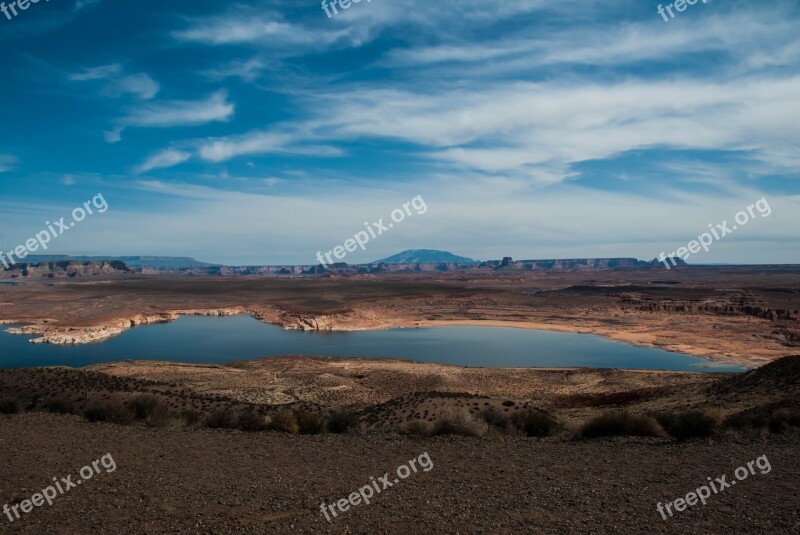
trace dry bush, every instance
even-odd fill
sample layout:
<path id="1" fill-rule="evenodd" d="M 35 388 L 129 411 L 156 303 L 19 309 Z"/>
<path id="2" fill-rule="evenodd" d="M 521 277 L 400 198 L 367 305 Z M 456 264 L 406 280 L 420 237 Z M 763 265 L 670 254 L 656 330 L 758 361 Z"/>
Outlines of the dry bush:
<path id="1" fill-rule="evenodd" d="M 439 435 L 451 434 L 455 435 L 477 437 L 483 437 L 488 430 L 488 425 L 485 421 L 474 418 L 466 409 L 449 409 L 442 412 L 440 416 L 436 419 L 435 425 L 434 434 Z"/>
<path id="2" fill-rule="evenodd" d="M 716 417 L 699 410 L 688 410 L 683 412 L 662 414 L 656 416 L 656 418 L 665 431 L 671 436 L 680 442 L 695 438 L 707 438 L 715 435 L 719 429 L 719 423 Z"/>
<path id="3" fill-rule="evenodd" d="M 192 426 L 196 424 L 201 420 L 202 416 L 199 412 L 192 410 L 185 410 L 181 412 L 180 416 L 184 423 L 188 426 Z"/>
<path id="4" fill-rule="evenodd" d="M 296 413 L 296 418 L 300 434 L 307 435 L 323 433 L 325 424 L 324 418 L 318 414 L 306 411 L 300 411 Z"/>
<path id="5" fill-rule="evenodd" d="M 506 414 L 497 410 L 492 407 L 488 407 L 481 412 L 481 416 L 486 423 L 492 428 L 504 432 L 508 432 L 510 425 L 510 417 Z"/>
<path id="6" fill-rule="evenodd" d="M 132 399 L 128 404 L 134 415 L 135 419 L 144 421 L 146 425 L 153 427 L 161 427 L 167 425 L 170 420 L 170 413 L 168 407 L 162 403 L 160 399 L 154 396 L 141 395 Z"/>
<path id="7" fill-rule="evenodd" d="M 768 430 L 774 433 L 783 433 L 793 426 L 800 426 L 800 409 L 790 406 L 785 406 L 781 403 L 747 409 L 738 413 L 729 415 L 724 421 L 723 428 L 739 431 L 761 432 Z"/>
<path id="8" fill-rule="evenodd" d="M 84 418 L 90 422 L 105 422 L 123 425 L 130 425 L 135 419 L 135 414 L 131 408 L 118 400 L 110 401 L 95 401 L 88 404 L 83 412 Z"/>
<path id="9" fill-rule="evenodd" d="M 49 412 L 59 414 L 77 414 L 79 411 L 76 405 L 69 399 L 63 398 L 49 397 L 42 404 L 43 409 Z"/>
<path id="10" fill-rule="evenodd" d="M 297 420 L 293 411 L 286 409 L 287 410 L 282 410 L 272 416 L 267 429 L 293 434 L 297 434 L 299 431 L 299 425 Z"/>
<path id="11" fill-rule="evenodd" d="M 557 420 L 543 411 L 533 410 L 526 410 L 513 413 L 510 418 L 510 422 L 515 429 L 529 437 L 546 437 L 554 435 L 559 429 L 559 424 Z"/>
<path id="12" fill-rule="evenodd" d="M 247 432 L 258 432 L 267 429 L 266 421 L 262 415 L 250 409 L 238 410 L 235 428 Z"/>
<path id="13" fill-rule="evenodd" d="M 412 436 L 429 437 L 433 435 L 435 431 L 435 427 L 434 423 L 426 420 L 416 419 L 405 423 L 400 429 L 401 433 L 407 435 Z"/>
<path id="14" fill-rule="evenodd" d="M 666 433 L 656 420 L 649 416 L 632 414 L 625 412 L 603 414 L 582 425 L 578 433 L 579 438 L 588 439 L 603 437 L 620 436 L 665 437 Z"/>
<path id="15" fill-rule="evenodd" d="M 352 429 L 359 427 L 360 421 L 358 415 L 351 411 L 338 411 L 330 414 L 326 423 L 328 431 L 332 433 L 341 434 L 347 433 Z"/>
<path id="16" fill-rule="evenodd" d="M 238 422 L 238 412 L 232 406 L 227 408 L 219 408 L 209 415 L 205 420 L 205 426 L 210 428 L 221 429 L 235 429 Z"/>
<path id="17" fill-rule="evenodd" d="M 775 411 L 770 417 L 768 423 L 769 430 L 773 433 L 786 433 L 793 427 L 800 427 L 800 413 L 797 409 L 783 408 Z"/>
<path id="18" fill-rule="evenodd" d="M 21 412 L 21 406 L 20 402 L 16 399 L 10 398 L 4 398 L 0 400 L 0 414 L 16 414 Z"/>

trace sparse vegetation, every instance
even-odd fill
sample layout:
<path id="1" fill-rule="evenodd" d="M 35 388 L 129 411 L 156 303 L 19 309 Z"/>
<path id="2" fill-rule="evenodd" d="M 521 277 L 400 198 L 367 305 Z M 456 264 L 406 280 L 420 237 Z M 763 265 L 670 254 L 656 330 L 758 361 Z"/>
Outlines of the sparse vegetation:
<path id="1" fill-rule="evenodd" d="M 75 404 L 69 399 L 57 397 L 52 397 L 46 399 L 42 404 L 42 408 L 48 412 L 60 414 L 75 414 L 79 412 Z"/>
<path id="2" fill-rule="evenodd" d="M 556 433 L 559 428 L 559 424 L 556 419 L 544 412 L 536 410 L 526 410 L 513 413 L 510 418 L 511 423 L 515 429 L 529 437 L 547 437 Z"/>
<path id="3" fill-rule="evenodd" d="M 257 432 L 265 430 L 267 427 L 264 417 L 262 415 L 251 409 L 244 409 L 239 411 L 238 410 L 236 421 L 235 428 L 247 432 Z"/>
<path id="4" fill-rule="evenodd" d="M 278 412 L 272 416 L 268 425 L 268 430 L 283 432 L 293 434 L 297 434 L 299 431 L 299 425 L 294 413 L 294 412 L 288 409 L 285 409 Z"/>
<path id="5" fill-rule="evenodd" d="M 136 420 L 144 421 L 146 425 L 154 427 L 160 427 L 166 425 L 170 419 L 170 413 L 168 407 L 163 404 L 160 399 L 154 396 L 141 395 L 134 398 L 128 404 Z"/>
<path id="6" fill-rule="evenodd" d="M 405 423 L 400 429 L 400 432 L 406 435 L 424 437 L 429 437 L 433 435 L 435 431 L 435 427 L 434 423 L 426 420 L 416 419 Z"/>
<path id="7" fill-rule="evenodd" d="M 695 438 L 707 438 L 716 434 L 719 427 L 719 423 L 716 418 L 705 412 L 698 410 L 689 410 L 676 413 L 658 414 L 656 418 L 665 431 L 672 437 L 681 442 Z"/>
<path id="8" fill-rule="evenodd" d="M 795 428 L 800 427 L 800 410 L 787 408 L 783 408 L 775 411 L 771 416 L 768 422 L 768 428 L 773 433 L 784 433 L 789 431 L 793 427 Z"/>
<path id="9" fill-rule="evenodd" d="M 360 422 L 357 414 L 351 411 L 338 411 L 332 413 L 327 420 L 327 428 L 329 432 L 339 434 L 347 433 L 352 429 L 357 428 Z"/>
<path id="10" fill-rule="evenodd" d="M 785 433 L 793 427 L 800 427 L 800 409 L 790 406 L 770 405 L 750 409 L 730 415 L 724 421 L 723 428 L 738 431 Z"/>
<path id="11" fill-rule="evenodd" d="M 201 421 L 202 417 L 201 413 L 193 410 L 185 410 L 181 412 L 180 416 L 183 421 L 187 426 L 191 426 L 196 424 Z"/>
<path id="12" fill-rule="evenodd" d="M 0 414 L 18 414 L 21 410 L 21 405 L 18 400 L 11 398 L 4 398 L 0 400 Z"/>
<path id="13" fill-rule="evenodd" d="M 488 424 L 481 419 L 477 419 L 464 409 L 450 409 L 445 411 L 436 419 L 435 423 L 434 434 L 439 435 L 451 434 L 456 435 L 478 437 L 483 437 L 488 430 Z"/>
<path id="14" fill-rule="evenodd" d="M 508 415 L 498 411 L 492 407 L 488 407 L 481 412 L 481 416 L 486 423 L 492 428 L 505 432 L 509 429 L 510 419 Z"/>
<path id="15" fill-rule="evenodd" d="M 300 434 L 307 435 L 323 433 L 325 426 L 325 422 L 323 417 L 318 414 L 306 411 L 299 411 L 295 414 Z"/>
<path id="16" fill-rule="evenodd" d="M 584 424 L 578 432 L 578 438 L 589 439 L 603 437 L 620 436 L 665 437 L 666 433 L 656 420 L 649 416 L 633 414 L 625 412 L 603 414 Z"/>
<path id="17" fill-rule="evenodd" d="M 101 422 L 114 423 L 122 425 L 130 425 L 135 419 L 135 415 L 132 409 L 127 405 L 117 400 L 105 400 L 103 401 L 96 401 L 89 403 L 83 412 L 83 416 L 90 422 Z"/>
<path id="18" fill-rule="evenodd" d="M 220 408 L 211 413 L 205 420 L 205 426 L 210 428 L 219 429 L 235 429 L 238 422 L 238 412 L 232 406 L 227 408 Z"/>

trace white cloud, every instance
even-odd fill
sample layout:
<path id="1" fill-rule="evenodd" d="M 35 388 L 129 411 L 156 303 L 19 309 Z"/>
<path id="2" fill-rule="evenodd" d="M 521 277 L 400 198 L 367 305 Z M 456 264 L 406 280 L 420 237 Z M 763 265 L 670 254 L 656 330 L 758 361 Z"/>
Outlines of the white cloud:
<path id="1" fill-rule="evenodd" d="M 80 72 L 76 73 L 72 73 L 68 75 L 68 79 L 74 81 L 80 81 L 103 80 L 109 79 L 121 73 L 123 67 L 119 64 L 110 64 L 95 67 L 87 68 Z"/>
<path id="2" fill-rule="evenodd" d="M 265 44 L 276 47 L 284 46 L 323 48 L 347 35 L 343 31 L 328 29 L 319 30 L 281 21 L 277 15 L 264 15 L 260 14 L 252 16 L 237 14 L 214 17 L 195 21 L 189 28 L 174 32 L 172 37 L 182 41 L 196 42 L 211 45 L 254 44 Z"/>
<path id="3" fill-rule="evenodd" d="M 153 98 L 160 91 L 160 85 L 146 73 L 139 73 L 128 75 L 123 75 L 123 67 L 119 64 L 111 64 L 95 67 L 87 68 L 80 72 L 67 74 L 67 80 L 81 82 L 92 81 L 105 81 L 102 94 L 115 97 L 130 94 L 139 99 L 145 100 Z"/>
<path id="4" fill-rule="evenodd" d="M 14 165 L 18 162 L 18 158 L 11 154 L 4 154 L 0 153 L 0 172 L 6 172 L 13 169 Z"/>
<path id="5" fill-rule="evenodd" d="M 160 91 L 160 85 L 148 75 L 144 73 L 140 73 L 132 75 L 124 76 L 118 79 L 115 83 L 111 91 L 120 94 L 131 94 L 140 99 L 146 100 L 154 97 Z"/>
<path id="6" fill-rule="evenodd" d="M 227 91 L 218 91 L 203 100 L 167 100 L 144 103 L 133 109 L 125 116 L 118 120 L 113 130 L 106 133 L 106 141 L 111 142 L 119 141 L 123 130 L 129 127 L 140 127 L 163 128 L 200 125 L 220 121 L 228 121 L 235 111 L 235 105 L 227 100 Z"/>
<path id="7" fill-rule="evenodd" d="M 137 174 L 145 173 L 151 170 L 171 167 L 187 161 L 191 158 L 191 154 L 187 152 L 174 149 L 166 149 L 148 157 L 136 170 Z"/>
<path id="8" fill-rule="evenodd" d="M 234 61 L 217 68 L 213 68 L 202 71 L 204 75 L 217 80 L 221 80 L 231 77 L 237 77 L 247 82 L 251 82 L 259 78 L 268 65 L 259 57 L 255 57 L 245 61 Z"/>
<path id="9" fill-rule="evenodd" d="M 256 131 L 244 135 L 218 139 L 212 139 L 201 142 L 198 149 L 199 156 L 206 161 L 219 162 L 243 155 L 268 154 L 299 154 L 326 157 L 333 157 L 340 156 L 344 153 L 339 149 L 328 145 L 310 144 L 299 144 L 303 141 L 308 141 L 308 137 L 297 133 L 264 132 Z"/>

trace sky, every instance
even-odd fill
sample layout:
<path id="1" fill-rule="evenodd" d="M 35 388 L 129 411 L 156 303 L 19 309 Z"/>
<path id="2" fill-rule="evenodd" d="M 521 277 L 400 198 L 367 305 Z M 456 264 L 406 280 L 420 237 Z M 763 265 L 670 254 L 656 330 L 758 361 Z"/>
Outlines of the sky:
<path id="1" fill-rule="evenodd" d="M 315 264 L 317 251 L 329 251 L 420 195 L 428 209 L 416 211 L 344 258 L 347 263 L 369 262 L 408 249 L 441 249 L 480 260 L 597 257 L 652 258 L 686 245 L 717 223 L 732 227 L 735 215 L 763 198 L 770 208 L 689 258 L 688 263 L 800 263 L 800 4 L 795 0 L 702 0 L 680 12 L 664 0 L 365 0 L 329 16 L 317 0 L 229 2 L 198 0 L 44 0 L 0 18 L 0 251 L 10 251 L 101 194 L 109 209 L 85 218 L 33 254 L 190 256 L 208 262 L 231 264 Z M 675 17 L 658 13 L 669 4 Z"/>

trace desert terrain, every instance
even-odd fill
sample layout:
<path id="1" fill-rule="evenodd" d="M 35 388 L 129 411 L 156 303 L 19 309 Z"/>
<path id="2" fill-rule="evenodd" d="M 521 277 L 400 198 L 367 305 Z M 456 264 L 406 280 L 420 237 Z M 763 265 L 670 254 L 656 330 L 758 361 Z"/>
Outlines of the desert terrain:
<path id="1" fill-rule="evenodd" d="M 64 279 L 24 280 L 15 285 L 0 285 L 0 322 L 23 325 L 11 331 L 26 334 L 36 341 L 62 344 L 95 342 L 115 336 L 136 325 L 172 321 L 181 314 L 225 315 L 244 313 L 288 329 L 321 330 L 343 330 L 477 324 L 596 334 L 631 344 L 654 347 L 752 367 L 792 353 L 800 344 L 800 266 L 730 266 L 720 267 L 651 268 L 610 270 L 504 271 L 467 270 L 445 273 L 368 274 L 312 277 L 210 277 L 121 274 Z"/>
<path id="2" fill-rule="evenodd" d="M 247 314 L 288 329 L 333 330 L 475 324 L 592 333 L 633 344 L 664 348 L 752 368 L 744 374 L 595 369 L 474 368 L 392 359 L 363 359 L 290 355 L 216 365 L 144 361 L 111 362 L 82 368 L 57 367 L 0 369 L 0 504 L 18 505 L 49 483 L 110 452 L 119 469 L 100 475 L 13 523 L 0 516 L 4 533 L 414 533 L 795 533 L 800 530 L 799 466 L 795 459 L 800 440 L 800 329 L 798 322 L 800 281 L 796 267 L 728 267 L 544 272 L 475 272 L 294 277 L 197 277 L 109 273 L 68 279 L 26 280 L 0 287 L 0 320 L 41 343 L 96 343 L 142 324 L 171 321 L 183 314 Z M 767 456 L 772 468 L 664 521 L 655 504 L 670 502 L 760 456 Z M 367 504 L 354 506 L 329 522 L 320 509 L 426 452 L 434 468 L 413 474 Z"/>
<path id="3" fill-rule="evenodd" d="M 48 484 L 52 476 L 65 476 L 105 454 L 112 454 L 118 469 L 98 476 L 12 524 L 3 520 L 3 533 L 299 533 L 797 533 L 800 528 L 800 465 L 795 461 L 800 435 L 796 425 L 778 433 L 742 426 L 727 428 L 710 437 L 678 442 L 666 436 L 578 439 L 572 432 L 592 415 L 621 410 L 644 414 L 693 408 L 733 415 L 799 406 L 800 357 L 789 357 L 744 374 L 719 374 L 593 370 L 471 370 L 400 361 L 288 357 L 222 366 L 177 365 L 166 363 L 121 363 L 83 369 L 55 368 L 0 370 L 0 397 L 16 396 L 26 410 L 0 416 L 1 503 L 17 504 Z M 481 437 L 450 433 L 425 436 L 396 431 L 413 418 L 436 421 L 445 410 L 458 408 L 477 414 L 490 406 L 498 412 L 535 408 L 556 417 L 564 428 L 546 439 L 492 429 Z M 347 406 L 359 418 L 356 427 L 345 433 L 298 434 L 207 427 L 201 417 L 182 421 L 186 414 L 209 414 L 233 408 L 268 415 L 281 408 L 325 412 Z M 164 423 L 91 423 L 66 406 L 112 400 L 132 400 L 144 394 L 159 399 L 168 412 Z M 769 473 L 758 472 L 700 505 L 663 520 L 655 504 L 675 500 L 705 483 L 764 455 L 770 461 Z M 429 455 L 433 468 L 413 474 L 379 494 L 370 504 L 354 506 L 329 522 L 320 511 L 321 504 L 337 501 L 421 454 Z"/>

